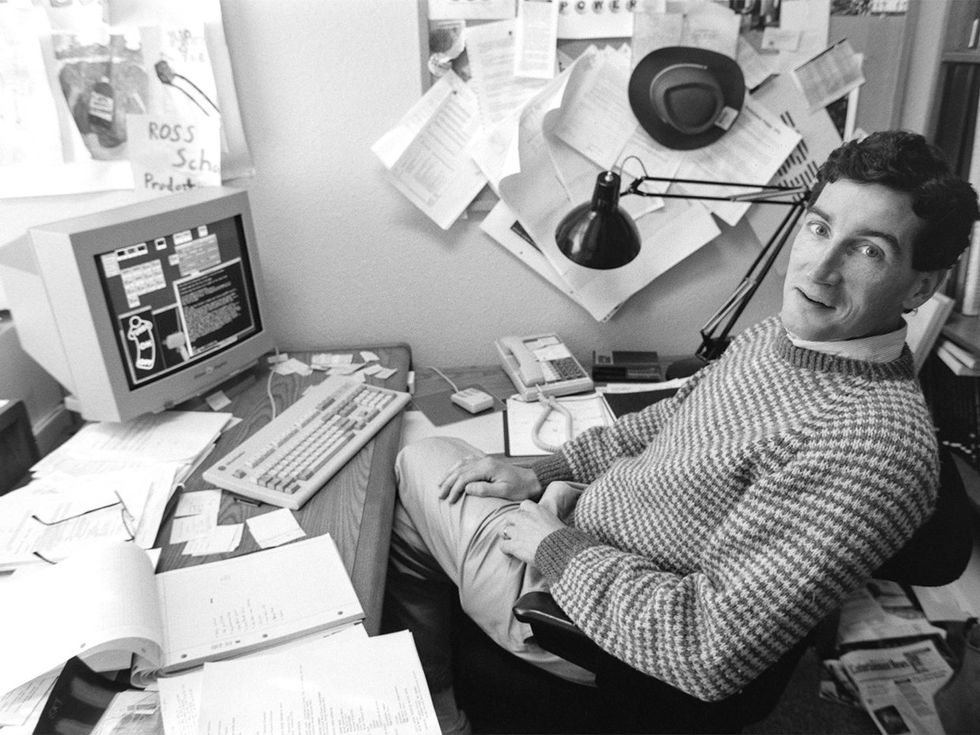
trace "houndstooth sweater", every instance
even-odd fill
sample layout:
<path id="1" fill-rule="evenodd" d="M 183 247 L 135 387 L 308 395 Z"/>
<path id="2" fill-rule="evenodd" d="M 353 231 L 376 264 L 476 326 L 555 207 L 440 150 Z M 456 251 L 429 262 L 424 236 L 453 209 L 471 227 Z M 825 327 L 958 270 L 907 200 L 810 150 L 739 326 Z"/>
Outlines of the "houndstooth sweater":
<path id="1" fill-rule="evenodd" d="M 893 363 L 872 363 L 831 356 L 793 346 L 775 316 L 751 328 L 734 341 L 722 359 L 701 370 L 672 398 L 620 419 L 610 427 L 589 430 L 533 466 L 543 486 L 556 479 L 589 483 L 576 506 L 573 525 L 551 533 L 540 545 L 535 558 L 561 608 L 601 647 L 640 670 L 707 701 L 733 695 L 775 661 L 903 545 L 934 508 L 938 479 L 937 449 L 931 419 L 914 376 L 909 348 Z"/>

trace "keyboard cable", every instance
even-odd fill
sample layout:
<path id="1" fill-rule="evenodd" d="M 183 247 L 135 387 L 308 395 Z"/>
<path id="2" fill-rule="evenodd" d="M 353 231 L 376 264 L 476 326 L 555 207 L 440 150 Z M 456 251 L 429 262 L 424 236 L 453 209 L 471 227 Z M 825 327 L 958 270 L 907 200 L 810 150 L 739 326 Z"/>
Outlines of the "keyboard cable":
<path id="1" fill-rule="evenodd" d="M 272 383 L 273 377 L 276 372 L 275 367 L 280 361 L 280 353 L 278 347 L 274 347 L 275 352 L 274 365 L 270 369 L 267 381 L 266 392 L 270 403 L 272 415 L 272 419 L 275 419 L 277 415 L 277 405 L 274 397 L 272 393 Z"/>

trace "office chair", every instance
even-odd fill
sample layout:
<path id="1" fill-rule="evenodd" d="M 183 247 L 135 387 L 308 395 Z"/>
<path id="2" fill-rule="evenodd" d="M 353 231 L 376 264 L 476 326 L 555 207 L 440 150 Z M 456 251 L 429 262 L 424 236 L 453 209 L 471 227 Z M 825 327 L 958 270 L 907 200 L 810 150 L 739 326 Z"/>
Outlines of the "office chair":
<path id="1" fill-rule="evenodd" d="M 576 685 L 554 677 L 500 649 L 462 613 L 457 617 L 455 674 L 457 696 L 477 732 L 554 732 L 577 733 L 620 732 L 737 732 L 765 717 L 776 707 L 800 658 L 816 639 L 816 630 L 831 627 L 835 618 L 826 620 L 741 692 L 725 700 L 708 704 L 634 669 L 602 650 L 572 623 L 547 592 L 532 592 L 520 598 L 514 606 L 515 616 L 531 625 L 535 640 L 543 648 L 596 673 L 596 688 Z M 935 512 L 899 552 L 872 576 L 906 585 L 939 586 L 959 578 L 969 559 L 973 543 L 972 509 L 950 450 L 940 447 L 940 491 Z"/>

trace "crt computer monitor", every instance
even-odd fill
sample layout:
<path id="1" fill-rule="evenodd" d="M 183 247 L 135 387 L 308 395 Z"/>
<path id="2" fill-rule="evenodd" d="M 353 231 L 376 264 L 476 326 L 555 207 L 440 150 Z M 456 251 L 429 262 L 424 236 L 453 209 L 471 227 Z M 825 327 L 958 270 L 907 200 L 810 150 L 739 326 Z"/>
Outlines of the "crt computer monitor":
<path id="1" fill-rule="evenodd" d="M 262 277 L 247 192 L 225 187 L 195 189 L 59 222 L 33 227 L 23 236 L 0 249 L 0 273 L 23 349 L 63 385 L 71 397 L 67 404 L 90 421 L 121 421 L 172 407 L 209 392 L 234 375 L 254 365 L 257 359 L 273 347 L 273 340 L 265 320 Z"/>

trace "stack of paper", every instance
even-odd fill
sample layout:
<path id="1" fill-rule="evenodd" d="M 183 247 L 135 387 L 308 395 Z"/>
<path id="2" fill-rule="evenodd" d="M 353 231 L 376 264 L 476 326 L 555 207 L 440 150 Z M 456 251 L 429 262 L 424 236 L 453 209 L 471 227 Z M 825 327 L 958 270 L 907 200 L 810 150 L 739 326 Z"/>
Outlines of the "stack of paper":
<path id="1" fill-rule="evenodd" d="M 227 413 L 183 412 L 171 411 L 142 417 L 126 423 L 90 423 L 32 468 L 34 480 L 29 485 L 0 497 L 0 570 L 27 564 L 54 561 L 97 541 L 131 540 L 144 549 L 152 548 L 167 504 L 174 489 L 210 452 L 221 431 L 232 417 Z"/>
<path id="2" fill-rule="evenodd" d="M 262 732 L 266 735 L 287 735 L 298 732 L 320 735 L 345 732 L 384 733 L 391 735 L 439 734 L 438 724 L 411 634 L 405 631 L 371 638 L 343 633 L 309 641 L 267 653 L 204 665 L 202 670 L 159 680 L 162 715 L 167 735 L 194 735 L 205 732 Z"/>

